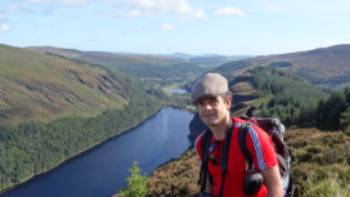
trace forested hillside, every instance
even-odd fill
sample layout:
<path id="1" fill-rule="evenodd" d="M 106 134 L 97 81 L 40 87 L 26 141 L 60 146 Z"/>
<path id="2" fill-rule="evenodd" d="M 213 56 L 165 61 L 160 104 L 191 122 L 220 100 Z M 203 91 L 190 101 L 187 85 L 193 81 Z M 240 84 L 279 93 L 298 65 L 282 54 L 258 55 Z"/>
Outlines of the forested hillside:
<path id="1" fill-rule="evenodd" d="M 243 114 L 249 107 L 254 106 L 257 108 L 256 116 L 263 116 L 278 117 L 288 126 L 294 125 L 300 127 L 317 127 L 322 129 L 335 130 L 346 130 L 350 124 L 350 115 L 349 111 L 350 103 L 350 88 L 348 87 L 340 91 L 329 92 L 318 88 L 300 77 L 292 73 L 275 69 L 272 65 L 263 67 L 257 67 L 249 71 L 243 75 L 234 79 L 231 83 L 230 89 L 234 93 L 233 100 L 234 105 L 233 110 L 236 114 Z"/>
<path id="2" fill-rule="evenodd" d="M 135 126 L 154 113 L 160 106 L 156 103 L 147 102 L 143 103 L 135 102 L 131 102 L 131 105 L 119 110 L 113 110 L 107 111 L 95 117 L 86 118 L 75 116 L 68 116 L 48 123 L 34 122 L 23 123 L 13 128 L 0 127 L 0 190 L 4 189 L 12 185 L 20 183 L 30 178 L 34 175 L 50 170 L 71 157 L 128 129 Z"/>
<path id="3" fill-rule="evenodd" d="M 307 125 L 314 125 L 315 117 L 313 113 L 317 107 L 319 101 L 327 96 L 327 94 L 307 81 L 291 73 L 289 74 L 284 71 L 278 70 L 272 67 L 258 67 L 248 72 L 253 75 L 255 84 L 257 89 L 263 92 L 261 97 L 255 102 L 259 110 L 259 115 L 264 116 L 272 116 L 279 117 L 287 126 L 292 125 L 306 126 Z"/>
<path id="4" fill-rule="evenodd" d="M 313 113 L 316 109 L 319 101 L 323 98 L 327 98 L 327 93 L 313 85 L 309 82 L 293 73 L 277 69 L 272 65 L 261 67 L 256 67 L 241 74 L 241 75 L 234 78 L 228 76 L 229 79 L 230 89 L 233 93 L 233 111 L 236 114 L 243 114 L 249 107 L 254 106 L 258 109 L 256 115 L 278 117 L 287 125 L 296 125 L 303 126 L 315 124 L 315 114 Z M 218 69 L 223 75 L 227 75 L 223 72 L 220 66 Z M 228 69 L 225 65 L 223 70 Z"/>

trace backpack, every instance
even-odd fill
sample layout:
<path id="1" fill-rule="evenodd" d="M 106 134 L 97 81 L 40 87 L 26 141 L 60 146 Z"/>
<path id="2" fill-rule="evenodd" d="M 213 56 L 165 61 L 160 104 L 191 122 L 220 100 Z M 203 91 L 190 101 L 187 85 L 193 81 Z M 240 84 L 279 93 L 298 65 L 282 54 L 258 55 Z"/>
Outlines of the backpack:
<path id="1" fill-rule="evenodd" d="M 254 107 L 247 111 L 247 116 L 242 118 L 247 121 L 248 125 L 253 124 L 257 125 L 269 134 L 274 144 L 278 162 L 278 166 L 280 171 L 283 182 L 284 197 L 293 196 L 294 191 L 291 174 L 290 168 L 292 159 L 292 156 L 288 147 L 284 142 L 283 137 L 285 130 L 284 126 L 278 119 L 274 118 L 252 118 Z M 198 183 L 201 187 L 201 192 L 205 192 L 207 176 L 208 154 L 208 149 L 211 136 L 211 133 L 208 129 L 203 136 L 203 140 L 201 148 L 203 156 L 203 160 L 201 164 L 200 173 Z M 243 125 L 240 129 L 239 136 L 239 145 L 242 152 L 248 164 L 251 166 L 253 162 L 252 156 L 248 150 L 245 139 L 245 136 L 247 132 L 247 127 Z M 229 143 L 230 140 L 226 140 L 231 138 L 231 134 L 232 128 L 229 127 L 228 134 L 225 140 L 225 145 L 224 145 L 222 161 L 222 178 L 224 179 L 226 174 L 228 157 Z M 222 185 L 221 189 L 220 196 L 222 195 L 223 187 Z"/>
<path id="2" fill-rule="evenodd" d="M 283 196 L 286 197 L 293 196 L 293 186 L 291 172 L 290 168 L 291 168 L 292 155 L 291 154 L 286 143 L 284 142 L 283 137 L 285 132 L 285 128 L 278 118 L 254 118 L 250 117 L 246 118 L 247 124 L 241 127 L 239 133 L 239 144 L 241 151 L 245 157 L 246 160 L 249 166 L 252 166 L 253 162 L 252 156 L 248 149 L 246 144 L 245 137 L 248 131 L 248 125 L 250 124 L 254 124 L 263 129 L 267 133 L 268 133 L 271 138 L 274 145 L 277 156 L 279 170 L 282 178 L 283 184 Z"/>

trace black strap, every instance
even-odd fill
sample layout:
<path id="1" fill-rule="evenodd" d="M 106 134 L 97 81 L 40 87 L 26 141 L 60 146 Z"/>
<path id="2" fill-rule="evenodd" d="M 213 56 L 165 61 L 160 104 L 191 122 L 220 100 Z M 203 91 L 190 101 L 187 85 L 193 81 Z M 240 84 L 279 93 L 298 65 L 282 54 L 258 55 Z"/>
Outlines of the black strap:
<path id="1" fill-rule="evenodd" d="M 204 135 L 203 137 L 204 141 L 202 142 L 201 147 L 203 159 L 201 163 L 200 176 L 198 182 L 201 186 L 200 192 L 204 192 L 206 187 L 206 183 L 208 172 L 207 174 L 208 160 L 208 152 L 210 141 L 212 135 L 211 131 L 207 130 L 206 130 Z"/>
<path id="2" fill-rule="evenodd" d="M 249 151 L 247 147 L 246 140 L 246 133 L 247 133 L 249 128 L 249 124 L 245 124 L 241 126 L 239 130 L 239 144 L 241 151 L 243 154 L 250 167 L 251 167 L 253 163 L 253 159 L 252 156 Z"/>
<path id="3" fill-rule="evenodd" d="M 222 197 L 223 195 L 225 179 L 227 174 L 228 159 L 229 157 L 230 144 L 232 135 L 233 127 L 232 128 L 232 123 L 231 118 L 229 122 L 228 121 L 227 129 L 226 131 L 227 135 L 225 139 L 222 155 L 221 167 L 222 171 L 222 179 L 221 184 L 220 193 L 219 197 Z"/>
<path id="4" fill-rule="evenodd" d="M 201 165 L 199 181 L 198 182 L 201 186 L 200 192 L 204 192 L 205 191 L 208 172 L 207 173 L 208 163 L 208 151 L 212 134 L 211 130 L 206 130 L 206 131 L 203 137 L 203 141 L 201 145 L 202 155 L 203 153 L 203 159 Z M 230 144 L 232 135 L 232 123 L 231 118 L 227 125 L 226 132 L 227 136 L 225 138 L 224 146 L 223 148 L 221 165 L 222 173 L 222 183 L 220 191 L 220 197 L 222 197 L 224 188 L 224 183 L 227 172 L 228 157 Z"/>

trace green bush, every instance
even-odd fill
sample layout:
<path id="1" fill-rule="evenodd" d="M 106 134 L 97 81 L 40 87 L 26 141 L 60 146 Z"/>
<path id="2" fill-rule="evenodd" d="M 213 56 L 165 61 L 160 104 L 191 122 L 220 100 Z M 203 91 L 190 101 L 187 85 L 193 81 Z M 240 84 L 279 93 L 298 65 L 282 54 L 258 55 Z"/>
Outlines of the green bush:
<path id="1" fill-rule="evenodd" d="M 134 162 L 132 168 L 130 169 L 131 175 L 127 178 L 128 184 L 128 188 L 125 190 L 121 191 L 119 195 L 125 197 L 145 197 L 148 191 L 147 190 L 147 178 L 146 176 L 142 176 L 141 173 L 140 169 L 137 166 L 136 162 Z"/>

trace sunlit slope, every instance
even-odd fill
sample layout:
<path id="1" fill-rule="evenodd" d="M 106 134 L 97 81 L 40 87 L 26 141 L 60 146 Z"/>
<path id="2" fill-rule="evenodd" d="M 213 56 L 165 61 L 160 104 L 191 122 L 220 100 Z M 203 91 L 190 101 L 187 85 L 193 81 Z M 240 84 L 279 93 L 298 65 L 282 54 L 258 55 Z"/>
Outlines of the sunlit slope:
<path id="1" fill-rule="evenodd" d="M 261 56 L 240 61 L 235 61 L 229 62 L 217 68 L 216 71 L 223 72 L 233 76 L 233 77 L 238 76 L 248 69 L 258 66 L 265 66 L 270 65 L 278 69 L 294 73 L 309 81 L 313 84 L 319 86 L 332 89 L 337 88 L 341 88 L 350 85 L 350 44 L 346 44 L 342 45 L 338 45 L 326 48 L 319 48 L 313 50 L 284 54 Z"/>
<path id="2" fill-rule="evenodd" d="M 164 79 L 173 80 L 187 78 L 193 78 L 207 70 L 204 66 L 201 66 L 184 59 L 163 55 L 148 55 L 124 53 L 99 52 L 95 51 L 81 51 L 73 49 L 64 49 L 53 47 L 32 47 L 28 49 L 41 52 L 73 59 L 79 61 L 86 62 L 103 66 L 111 70 L 118 70 L 128 75 L 141 79 L 153 79 L 151 80 Z"/>
<path id="3" fill-rule="evenodd" d="M 124 90 L 128 88 L 119 80 L 107 71 L 97 67 L 92 67 L 85 64 L 79 64 L 75 62 L 56 57 L 51 56 L 28 50 L 2 45 L 0 45 L 0 124 L 5 124 L 9 123 L 13 124 L 30 120 L 49 120 L 68 115 L 76 115 L 91 116 L 99 113 L 106 109 L 119 108 L 128 103 L 122 95 Z"/>

